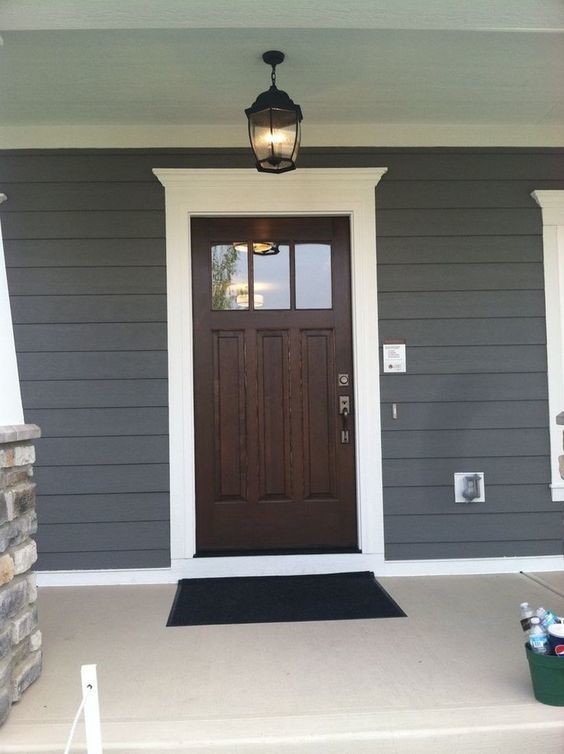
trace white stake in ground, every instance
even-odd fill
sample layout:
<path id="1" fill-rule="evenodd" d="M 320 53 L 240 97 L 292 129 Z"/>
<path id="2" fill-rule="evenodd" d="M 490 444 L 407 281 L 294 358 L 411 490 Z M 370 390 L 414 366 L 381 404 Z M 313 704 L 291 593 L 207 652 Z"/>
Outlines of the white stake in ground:
<path id="1" fill-rule="evenodd" d="M 87 750 L 87 754 L 103 754 L 101 732 L 97 674 L 95 664 L 90 665 L 83 665 L 81 668 L 81 677 L 84 712 L 85 731 Z"/>

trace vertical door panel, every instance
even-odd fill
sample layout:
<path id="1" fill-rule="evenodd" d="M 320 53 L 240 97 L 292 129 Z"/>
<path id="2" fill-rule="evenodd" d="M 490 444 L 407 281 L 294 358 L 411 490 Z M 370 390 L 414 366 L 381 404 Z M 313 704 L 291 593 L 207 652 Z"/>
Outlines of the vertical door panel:
<path id="1" fill-rule="evenodd" d="M 302 331 L 301 337 L 303 401 L 304 471 L 304 499 L 336 499 L 335 476 L 335 397 L 334 352 L 332 331 Z"/>
<path id="2" fill-rule="evenodd" d="M 244 340 L 242 332 L 219 332 L 213 333 L 214 351 L 214 408 L 215 450 L 214 477 L 216 493 L 215 501 L 246 500 L 247 453 L 246 442 L 245 377 Z"/>
<path id="3" fill-rule="evenodd" d="M 259 500 L 291 500 L 291 483 L 290 429 L 289 412 L 290 403 L 289 388 L 289 344 L 288 333 L 284 331 L 258 331 L 257 336 L 258 397 Z"/>

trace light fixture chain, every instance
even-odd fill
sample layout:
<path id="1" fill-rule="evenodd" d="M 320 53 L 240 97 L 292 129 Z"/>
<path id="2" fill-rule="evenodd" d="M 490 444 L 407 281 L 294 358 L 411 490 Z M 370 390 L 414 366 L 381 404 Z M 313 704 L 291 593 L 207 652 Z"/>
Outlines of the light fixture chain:
<path id="1" fill-rule="evenodd" d="M 272 65 L 271 80 L 273 86 L 276 86 L 276 64 Z"/>

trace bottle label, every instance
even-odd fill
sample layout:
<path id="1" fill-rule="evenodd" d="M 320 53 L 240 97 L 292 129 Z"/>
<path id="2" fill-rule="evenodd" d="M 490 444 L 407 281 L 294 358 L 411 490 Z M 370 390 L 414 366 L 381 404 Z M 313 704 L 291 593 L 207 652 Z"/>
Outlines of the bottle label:
<path id="1" fill-rule="evenodd" d="M 532 650 L 536 652 L 543 652 L 547 651 L 548 647 L 548 639 L 546 635 L 539 634 L 529 637 L 529 642 Z"/>
<path id="2" fill-rule="evenodd" d="M 523 631 L 528 631 L 531 627 L 531 617 L 533 616 L 528 616 L 530 617 L 522 618 L 520 621 Z"/>

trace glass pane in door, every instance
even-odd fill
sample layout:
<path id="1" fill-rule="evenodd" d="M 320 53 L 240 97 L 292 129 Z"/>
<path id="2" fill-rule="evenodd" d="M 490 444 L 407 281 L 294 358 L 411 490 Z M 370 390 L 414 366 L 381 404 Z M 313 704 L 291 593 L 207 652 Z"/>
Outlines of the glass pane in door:
<path id="1" fill-rule="evenodd" d="M 254 309 L 290 309 L 290 273 L 289 244 L 277 243 L 273 245 L 275 253 L 270 252 L 266 254 L 254 253 L 253 257 L 254 273 Z"/>
<path id="2" fill-rule="evenodd" d="M 295 265 L 296 309 L 332 309 L 331 245 L 327 243 L 295 243 Z"/>
<path id="3" fill-rule="evenodd" d="M 223 244 L 214 244 L 211 248 L 211 276 L 212 310 L 218 310 L 249 309 L 248 294 L 248 252 L 246 243 L 238 243 L 233 245 Z"/>

